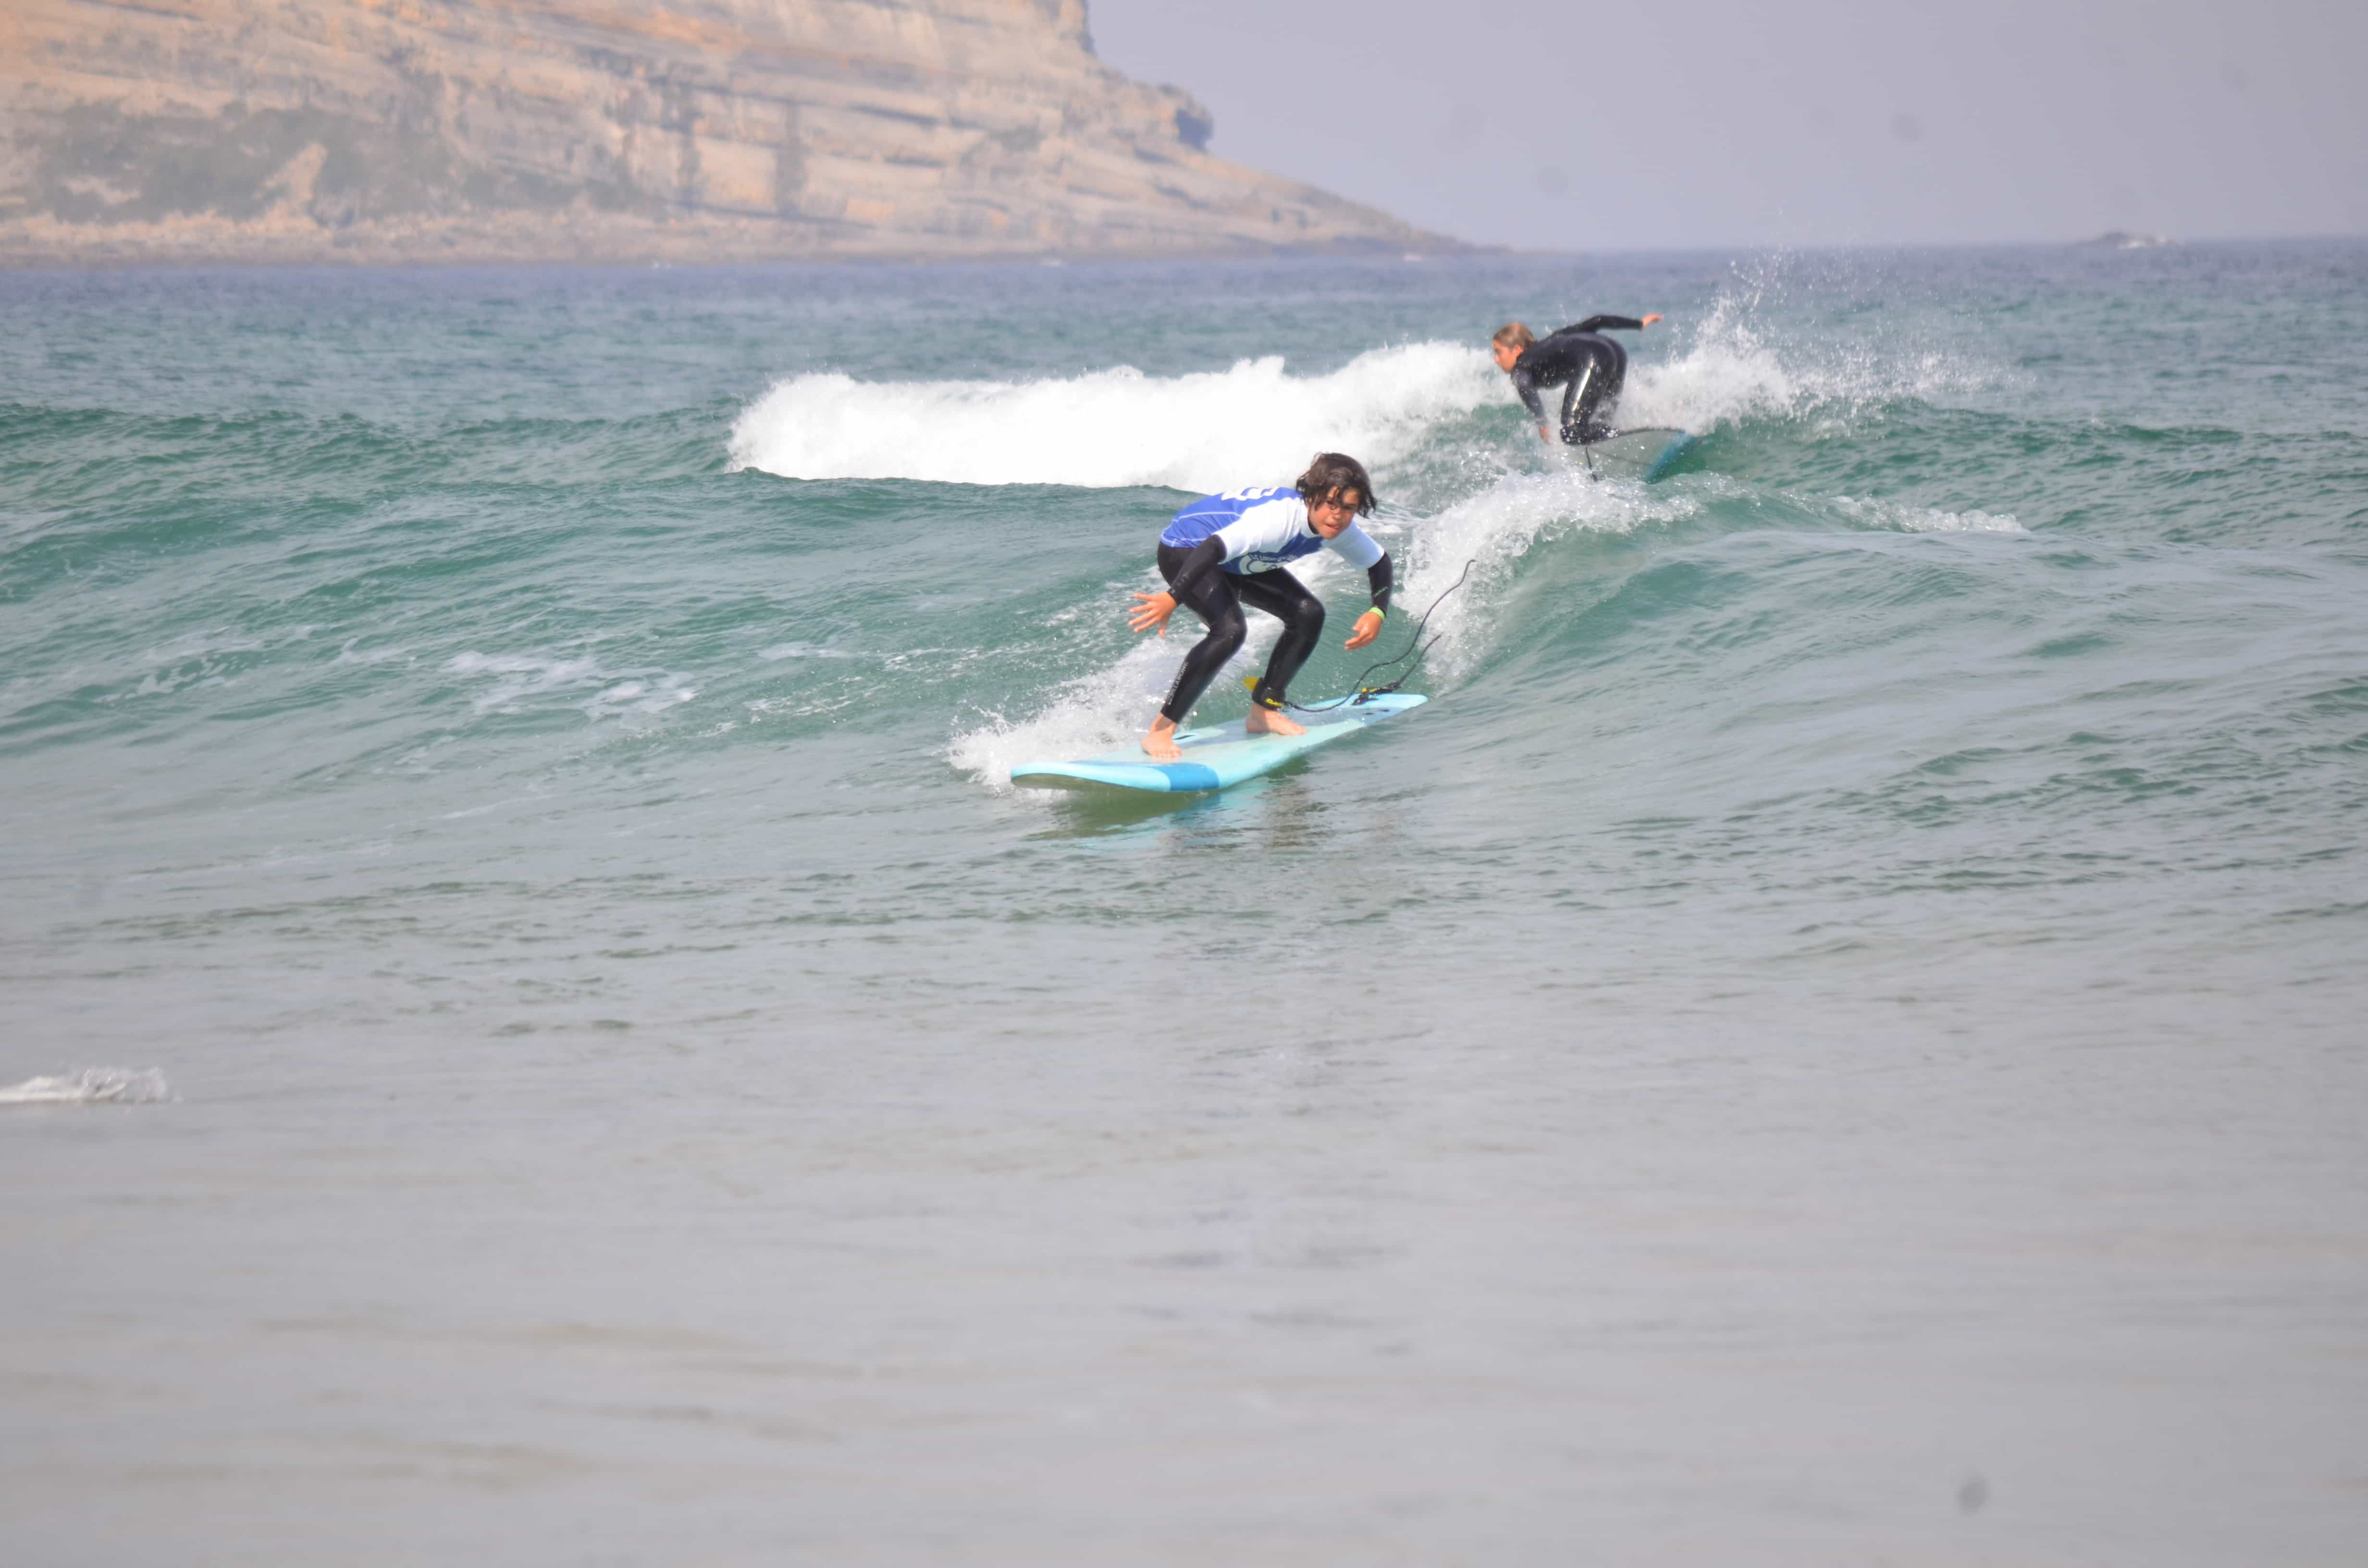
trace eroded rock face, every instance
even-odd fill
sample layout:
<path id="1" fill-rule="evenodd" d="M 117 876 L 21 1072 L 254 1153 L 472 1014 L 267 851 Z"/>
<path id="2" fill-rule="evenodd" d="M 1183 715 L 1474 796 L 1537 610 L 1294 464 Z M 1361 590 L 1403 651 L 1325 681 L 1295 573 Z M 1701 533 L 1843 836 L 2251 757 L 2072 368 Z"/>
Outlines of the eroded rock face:
<path id="1" fill-rule="evenodd" d="M 8 0 L 0 9 L 0 261 L 632 259 L 1121 252 L 1447 244 L 1377 211 L 1206 154 L 1211 118 L 1186 92 L 1133 83 L 1093 58 L 1084 0 Z"/>

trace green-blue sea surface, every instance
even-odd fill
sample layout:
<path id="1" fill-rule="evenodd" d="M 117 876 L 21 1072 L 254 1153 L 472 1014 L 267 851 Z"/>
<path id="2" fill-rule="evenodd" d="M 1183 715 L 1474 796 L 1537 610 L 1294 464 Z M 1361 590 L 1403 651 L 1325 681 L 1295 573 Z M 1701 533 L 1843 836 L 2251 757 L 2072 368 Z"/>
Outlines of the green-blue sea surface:
<path id="1" fill-rule="evenodd" d="M 2368 1538 L 2368 244 L 917 267 L 0 274 L 0 1083 L 122 1068 L 145 1103 L 0 1108 L 14 1286 L 0 1293 L 0 1437 L 40 1456 L 0 1487 L 31 1561 L 1543 1562 L 2339 1562 Z M 1197 627 L 1127 631 L 1167 517 L 1202 492 L 1289 482 L 1318 449 L 1367 461 L 1401 587 L 1378 653 L 1402 652 L 1433 601 L 1411 714 L 1221 795 L 1153 802 L 1012 789 L 1013 764 L 1102 751 L 1141 733 Z M 1596 312 L 1645 313 L 1619 417 L 1701 437 L 1668 478 L 1600 480 L 1538 438 L 1484 347 L 1506 319 L 1544 329 Z M 1373 661 L 1342 650 L 1362 574 L 1315 567 L 1333 623 L 1292 697 L 1336 696 Z M 1198 713 L 1238 717 L 1264 631 Z"/>

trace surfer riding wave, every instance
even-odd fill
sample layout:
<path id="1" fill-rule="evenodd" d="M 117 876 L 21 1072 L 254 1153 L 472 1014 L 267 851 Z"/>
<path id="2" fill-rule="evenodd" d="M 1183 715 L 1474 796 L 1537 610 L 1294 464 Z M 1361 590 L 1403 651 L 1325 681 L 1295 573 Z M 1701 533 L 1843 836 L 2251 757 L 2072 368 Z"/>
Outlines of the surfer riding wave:
<path id="1" fill-rule="evenodd" d="M 1497 366 L 1509 375 L 1516 392 L 1537 425 L 1542 439 L 1554 440 L 1539 392 L 1540 387 L 1565 387 L 1559 418 L 1560 440 L 1566 445 L 1588 445 L 1613 434 L 1603 413 L 1615 403 L 1624 382 L 1627 357 L 1622 347 L 1600 334 L 1605 330 L 1642 330 L 1662 317 L 1652 312 L 1640 319 L 1598 314 L 1539 339 L 1520 322 L 1508 323 L 1492 336 L 1492 351 Z"/>
<path id="2" fill-rule="evenodd" d="M 1304 728 L 1283 713 L 1287 684 L 1315 648 L 1326 619 L 1322 603 L 1284 567 L 1326 547 L 1367 572 L 1372 601 L 1343 646 L 1353 651 L 1372 643 L 1382 631 L 1394 580 L 1389 555 L 1355 523 L 1375 506 L 1371 480 L 1358 460 L 1338 453 L 1318 453 L 1292 488 L 1250 488 L 1204 497 L 1178 511 L 1160 536 L 1156 562 L 1168 591 L 1136 595 L 1129 623 L 1133 631 L 1166 631 L 1166 621 L 1180 603 L 1207 623 L 1209 632 L 1188 653 L 1141 749 L 1158 761 L 1180 757 L 1174 733 L 1218 671 L 1238 651 L 1247 636 L 1243 602 L 1280 619 L 1285 627 L 1253 692 L 1253 709 L 1245 724 L 1249 734 L 1300 734 Z"/>

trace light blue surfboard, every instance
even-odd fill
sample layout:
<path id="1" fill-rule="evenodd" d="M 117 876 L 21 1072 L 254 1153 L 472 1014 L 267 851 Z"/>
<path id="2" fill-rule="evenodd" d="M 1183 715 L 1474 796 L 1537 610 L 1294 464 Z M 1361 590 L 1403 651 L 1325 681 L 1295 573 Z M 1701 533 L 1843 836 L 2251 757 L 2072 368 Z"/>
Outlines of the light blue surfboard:
<path id="1" fill-rule="evenodd" d="M 1307 727 L 1300 736 L 1248 735 L 1243 721 L 1179 732 L 1176 738 L 1184 758 L 1175 762 L 1153 762 L 1136 744 L 1085 759 L 1022 764 L 1012 768 L 1011 780 L 1020 786 L 1064 789 L 1111 788 L 1154 793 L 1180 793 L 1215 790 L 1269 772 L 1296 757 L 1427 702 L 1423 694 L 1388 693 L 1313 712 L 1295 711 L 1291 715 Z"/>
<path id="2" fill-rule="evenodd" d="M 1641 427 L 1617 432 L 1582 448 L 1582 461 L 1600 477 L 1639 479 L 1648 483 L 1660 478 L 1696 443 L 1697 437 L 1683 430 L 1663 427 Z"/>

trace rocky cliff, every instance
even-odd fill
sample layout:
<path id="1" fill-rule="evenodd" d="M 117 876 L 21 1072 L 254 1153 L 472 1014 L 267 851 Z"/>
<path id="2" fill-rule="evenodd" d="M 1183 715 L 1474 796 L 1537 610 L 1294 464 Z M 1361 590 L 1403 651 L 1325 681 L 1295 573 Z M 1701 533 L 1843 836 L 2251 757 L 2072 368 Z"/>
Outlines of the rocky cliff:
<path id="1" fill-rule="evenodd" d="M 1207 154 L 1210 116 L 1184 91 L 1132 83 L 1094 58 L 1084 0 L 6 0 L 0 4 L 0 264 L 198 260 L 728 259 L 1441 245 L 1383 213 Z"/>

